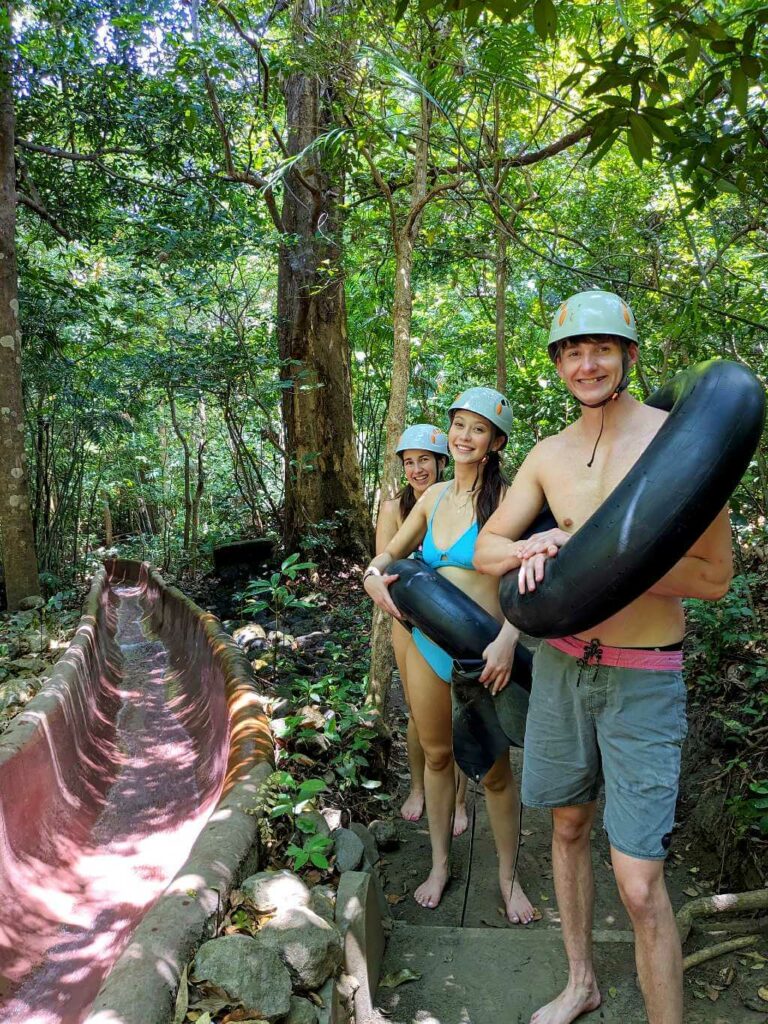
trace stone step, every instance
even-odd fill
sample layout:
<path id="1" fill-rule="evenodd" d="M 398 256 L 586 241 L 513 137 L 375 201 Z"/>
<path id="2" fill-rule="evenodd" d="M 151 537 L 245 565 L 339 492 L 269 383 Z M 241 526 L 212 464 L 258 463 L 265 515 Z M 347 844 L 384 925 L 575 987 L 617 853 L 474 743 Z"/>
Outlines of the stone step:
<path id="1" fill-rule="evenodd" d="M 406 967 L 421 977 L 392 989 L 380 985 L 375 1002 L 393 1024 L 528 1024 L 531 1014 L 560 991 L 568 974 L 559 929 L 465 928 L 422 926 L 396 922 L 390 936 L 382 969 L 383 980 Z M 594 932 L 596 965 L 604 983 L 602 1007 L 579 1020 L 607 1024 L 643 1024 L 646 1020 L 642 1000 L 635 983 L 634 953 L 631 932 L 617 929 Z"/>

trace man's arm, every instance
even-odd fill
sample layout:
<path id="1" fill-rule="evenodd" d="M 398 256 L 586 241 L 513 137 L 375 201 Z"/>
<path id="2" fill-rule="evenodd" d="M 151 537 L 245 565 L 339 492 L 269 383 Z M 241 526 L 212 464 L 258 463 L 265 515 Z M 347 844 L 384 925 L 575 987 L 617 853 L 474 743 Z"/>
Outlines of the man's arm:
<path id="1" fill-rule="evenodd" d="M 515 477 L 502 502 L 480 532 L 474 554 L 473 564 L 478 571 L 499 577 L 521 565 L 521 544 L 517 539 L 530 524 L 543 507 L 545 498 L 536 467 L 539 445 L 528 456 Z"/>
<path id="2" fill-rule="evenodd" d="M 731 531 L 727 506 L 682 559 L 650 589 L 649 593 L 670 597 L 691 597 L 706 600 L 717 600 L 726 594 L 733 575 L 733 560 Z"/>

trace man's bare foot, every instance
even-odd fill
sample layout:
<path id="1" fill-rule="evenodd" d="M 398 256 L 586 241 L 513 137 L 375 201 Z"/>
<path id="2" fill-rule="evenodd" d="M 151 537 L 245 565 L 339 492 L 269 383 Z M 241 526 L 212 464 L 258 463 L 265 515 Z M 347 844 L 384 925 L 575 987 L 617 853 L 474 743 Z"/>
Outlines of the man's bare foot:
<path id="1" fill-rule="evenodd" d="M 535 918 L 535 911 L 516 878 L 510 892 L 509 882 L 500 879 L 500 885 L 507 918 L 511 924 L 530 924 Z"/>
<path id="2" fill-rule="evenodd" d="M 601 995 L 594 980 L 591 985 L 576 986 L 569 984 L 563 992 L 554 1000 L 536 1011 L 530 1019 L 530 1024 L 570 1024 L 583 1014 L 597 1009 L 601 1004 Z"/>
<path id="3" fill-rule="evenodd" d="M 433 869 L 427 878 L 414 892 L 414 898 L 419 905 L 428 909 L 433 909 L 438 906 L 449 877 L 447 871 L 441 870 Z"/>
<path id="4" fill-rule="evenodd" d="M 400 809 L 401 817 L 407 821 L 416 822 L 422 817 L 424 809 L 425 798 L 423 790 L 411 790 L 411 791 Z"/>
<path id="5" fill-rule="evenodd" d="M 468 826 L 468 816 L 466 804 L 458 802 L 455 806 L 452 834 L 454 838 L 459 836 L 465 832 Z"/>

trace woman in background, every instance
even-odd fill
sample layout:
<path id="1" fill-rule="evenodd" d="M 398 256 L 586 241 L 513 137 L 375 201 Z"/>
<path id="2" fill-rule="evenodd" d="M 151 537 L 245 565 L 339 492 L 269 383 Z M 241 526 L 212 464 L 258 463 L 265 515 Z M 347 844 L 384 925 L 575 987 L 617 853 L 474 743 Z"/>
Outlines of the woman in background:
<path id="1" fill-rule="evenodd" d="M 448 439 L 444 432 L 431 424 L 415 424 L 404 431 L 399 439 L 396 451 L 402 462 L 406 483 L 394 499 L 383 501 L 379 511 L 376 533 L 376 555 L 381 554 L 399 529 L 416 503 L 431 485 L 441 480 L 448 460 Z M 415 723 L 410 711 L 406 661 L 407 650 L 411 640 L 410 632 L 396 619 L 392 624 L 392 644 L 409 713 L 407 731 L 407 749 L 410 772 L 410 784 L 408 796 L 400 809 L 401 816 L 408 821 L 418 821 L 424 812 L 424 753 L 420 744 Z M 456 837 L 466 830 L 468 821 L 466 805 L 467 778 L 457 769 L 457 782 L 452 831 Z"/>

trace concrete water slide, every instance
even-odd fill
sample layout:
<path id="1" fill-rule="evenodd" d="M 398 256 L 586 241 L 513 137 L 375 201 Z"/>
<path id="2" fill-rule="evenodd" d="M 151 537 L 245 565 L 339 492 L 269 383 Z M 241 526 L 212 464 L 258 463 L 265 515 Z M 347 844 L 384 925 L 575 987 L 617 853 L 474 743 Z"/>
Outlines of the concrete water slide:
<path id="1" fill-rule="evenodd" d="M 209 930 L 225 895 L 241 873 L 254 867 L 256 818 L 245 813 L 262 778 L 270 771 L 272 747 L 269 729 L 247 660 L 222 630 L 219 623 L 141 562 L 113 561 L 98 571 L 77 634 L 43 690 L 0 738 L 0 1020 L 5 1024 L 160 1024 L 171 1019 L 174 994 L 186 960 Z"/>

